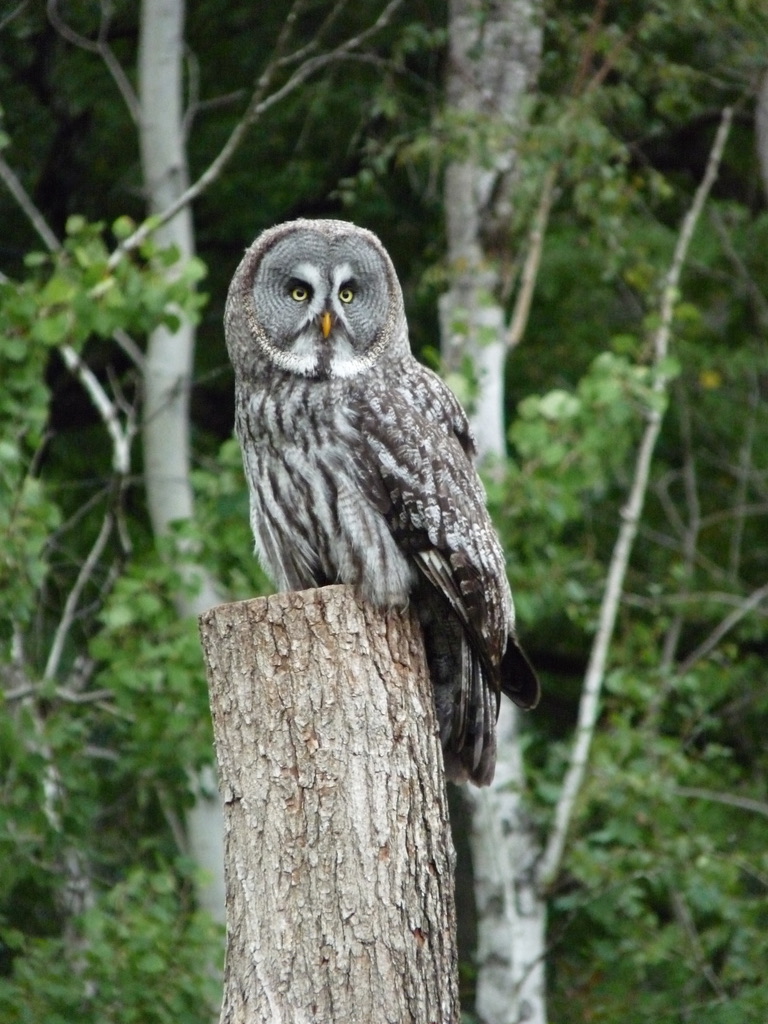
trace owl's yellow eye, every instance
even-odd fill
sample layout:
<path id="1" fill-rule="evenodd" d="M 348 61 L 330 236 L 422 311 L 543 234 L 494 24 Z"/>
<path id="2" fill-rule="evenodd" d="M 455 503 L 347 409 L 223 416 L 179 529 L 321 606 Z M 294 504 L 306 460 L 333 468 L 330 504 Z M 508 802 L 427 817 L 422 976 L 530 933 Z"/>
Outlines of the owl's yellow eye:
<path id="1" fill-rule="evenodd" d="M 304 302 L 308 300 L 309 296 L 309 291 L 306 287 L 300 286 L 295 286 L 290 292 L 292 299 L 298 302 Z"/>
<path id="2" fill-rule="evenodd" d="M 354 297 L 354 292 L 350 287 L 345 287 L 340 290 L 338 294 L 341 301 L 346 304 L 351 303 Z"/>

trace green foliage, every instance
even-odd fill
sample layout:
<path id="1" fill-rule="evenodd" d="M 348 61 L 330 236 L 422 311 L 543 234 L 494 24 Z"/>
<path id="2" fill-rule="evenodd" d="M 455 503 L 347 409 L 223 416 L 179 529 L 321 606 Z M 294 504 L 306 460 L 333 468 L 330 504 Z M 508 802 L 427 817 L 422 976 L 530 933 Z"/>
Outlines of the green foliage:
<path id="1" fill-rule="evenodd" d="M 0 392 L 0 532 L 4 539 L 0 563 L 0 590 L 21 621 L 28 621 L 33 609 L 33 597 L 45 574 L 44 548 L 47 538 L 58 523 L 58 512 L 34 473 L 34 460 L 41 444 L 47 415 L 49 395 L 43 378 L 48 352 L 43 345 L 29 344 L 27 326 L 35 321 L 37 306 L 34 294 L 7 281 L 0 281 L 0 379 L 4 382 Z M 5 619 L 1 640 L 7 644 L 10 639 Z"/>
<path id="2" fill-rule="evenodd" d="M 678 679 L 667 691 L 660 723 L 649 717 L 647 708 L 658 700 L 658 690 L 630 669 L 612 675 L 606 702 L 606 721 L 594 751 L 590 781 L 583 798 L 584 825 L 570 850 L 568 884 L 554 902 L 555 932 L 572 953 L 559 961 L 555 1011 L 565 1012 L 561 998 L 583 1000 L 598 1020 L 618 1020 L 629 987 L 635 992 L 630 1020 L 685 1019 L 689 1013 L 704 1021 L 760 1021 L 768 1008 L 760 965 L 768 953 L 766 938 L 768 879 L 763 822 L 735 802 L 744 781 L 742 768 L 736 763 L 728 717 L 731 685 L 717 665 L 708 665 L 694 676 Z M 612 949 L 612 970 L 595 974 L 586 964 L 585 949 L 605 958 Z M 731 670 L 748 685 L 755 662 Z M 760 696 L 752 711 L 765 715 L 766 699 Z M 681 1017 L 669 1012 L 676 1003 Z"/>
<path id="3" fill-rule="evenodd" d="M 102 227 L 71 216 L 64 245 L 53 254 L 28 254 L 24 279 L 0 281 L 0 524 L 4 542 L 0 571 L 0 670 L 5 698 L 0 710 L 0 1014 L 6 1020 L 210 1020 L 211 983 L 190 968 L 208 960 L 214 931 L 181 894 L 191 868 L 181 860 L 163 816 L 186 797 L 189 767 L 210 761 L 211 739 L 205 686 L 195 625 L 178 619 L 171 598 L 180 587 L 178 572 L 148 548 L 118 579 L 114 548 L 105 549 L 105 563 L 93 566 L 57 660 L 48 668 L 55 632 L 71 614 L 57 595 L 69 593 L 101 523 L 124 518 L 124 490 L 95 481 L 84 507 L 57 475 L 51 396 L 46 381 L 54 354 L 67 345 L 73 367 L 86 346 L 119 330 L 141 335 L 161 322 L 172 328 L 180 315 L 195 318 L 202 300 L 194 289 L 203 269 L 198 261 L 180 267 L 176 252 L 159 250 L 150 240 L 136 253 L 111 258 Z M 73 917 L 70 892 L 77 889 L 92 903 L 83 915 Z M 133 226 L 125 219 L 115 226 L 115 236 L 124 237 Z M 143 838 L 127 849 L 129 829 Z M 85 468 L 92 474 L 97 465 L 91 452 Z"/>
<path id="4" fill-rule="evenodd" d="M 116 788 L 137 786 L 137 799 L 144 804 L 159 790 L 184 790 L 186 772 L 209 761 L 212 741 L 206 687 L 196 622 L 179 618 L 172 599 L 185 588 L 178 565 L 149 553 L 145 559 L 136 559 L 118 581 L 101 613 L 101 627 L 91 642 L 90 653 L 99 668 L 99 683 L 111 692 L 114 721 L 109 729 L 110 744 L 122 752 L 118 769 L 123 777 L 112 780 Z M 159 760 L 160 749 L 167 751 Z"/>
<path id="5" fill-rule="evenodd" d="M 135 869 L 72 922 L 72 930 L 67 938 L 29 938 L 20 931 L 0 926 L 0 942 L 14 962 L 13 983 L 0 977 L 0 1015 L 9 1024 L 66 1024 L 75 1020 L 83 1024 L 207 1024 L 216 1014 L 220 1000 L 220 983 L 214 973 L 200 977 L 201 965 L 208 961 L 211 949 L 222 946 L 220 933 L 204 916 L 190 907 L 189 898 L 169 871 Z"/>
<path id="6" fill-rule="evenodd" d="M 138 253 L 111 261 L 101 224 L 87 224 L 82 217 L 71 217 L 67 224 L 67 237 L 61 249 L 53 254 L 29 253 L 25 260 L 29 272 L 22 281 L 0 280 L 0 378 L 5 382 L 0 397 L 0 526 L 5 540 L 0 568 L 0 589 L 9 614 L 3 621 L 26 626 L 34 609 L 34 596 L 42 585 L 47 569 L 46 541 L 61 521 L 61 511 L 34 467 L 43 455 L 50 396 L 44 380 L 52 351 L 63 344 L 79 351 L 91 337 L 109 338 L 117 329 L 141 334 L 160 322 L 172 328 L 181 314 L 194 318 L 203 299 L 193 287 L 203 274 L 202 264 L 195 260 L 177 268 L 178 254 L 172 250 L 159 250 L 150 239 Z M 124 218 L 117 230 L 124 233 L 128 225 Z M 7 645 L 10 639 L 7 632 L 0 639 Z"/>

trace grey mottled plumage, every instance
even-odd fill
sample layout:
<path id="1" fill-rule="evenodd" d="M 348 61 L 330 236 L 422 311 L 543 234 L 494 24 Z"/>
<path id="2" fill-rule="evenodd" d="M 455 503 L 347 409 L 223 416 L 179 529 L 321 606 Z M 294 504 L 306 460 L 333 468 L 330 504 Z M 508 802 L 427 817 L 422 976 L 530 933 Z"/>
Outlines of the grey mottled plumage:
<path id="1" fill-rule="evenodd" d="M 376 236 L 352 224 L 333 220 L 296 220 L 263 232 L 247 251 L 231 282 L 225 316 L 226 339 L 236 378 L 236 425 L 250 491 L 251 522 L 260 558 L 279 589 L 300 589 L 340 582 L 356 585 L 364 597 L 379 606 L 403 606 L 412 599 L 422 622 L 448 777 L 486 785 L 492 779 L 495 761 L 495 724 L 500 690 L 524 708 L 537 704 L 538 682 L 515 638 L 513 605 L 500 546 L 486 510 L 484 492 L 473 465 L 474 444 L 464 412 L 448 387 L 411 355 L 400 286 L 391 260 Z"/>

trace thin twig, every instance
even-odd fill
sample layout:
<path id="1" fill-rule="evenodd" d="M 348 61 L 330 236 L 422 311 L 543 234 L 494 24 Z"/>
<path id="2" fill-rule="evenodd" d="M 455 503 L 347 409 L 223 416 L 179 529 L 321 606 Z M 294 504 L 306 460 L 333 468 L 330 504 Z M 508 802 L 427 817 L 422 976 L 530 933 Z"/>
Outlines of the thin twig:
<path id="1" fill-rule="evenodd" d="M 768 817 L 768 802 L 758 800 L 733 794 L 716 791 L 700 787 L 693 787 L 681 786 L 675 788 L 674 793 L 679 796 L 711 801 Z"/>
<path id="2" fill-rule="evenodd" d="M 145 366 L 145 357 L 138 345 L 128 333 L 123 328 L 117 328 L 112 335 L 113 339 L 119 347 L 129 358 L 139 371 L 144 372 Z"/>
<path id="3" fill-rule="evenodd" d="M 554 164 L 548 170 L 545 176 L 537 208 L 535 212 L 528 240 L 528 245 L 517 294 L 506 341 L 508 350 L 514 349 L 522 340 L 527 324 L 542 254 L 544 237 L 554 197 L 559 168 L 559 164 Z"/>
<path id="4" fill-rule="evenodd" d="M 58 0 L 48 0 L 46 10 L 50 22 L 57 32 L 66 40 L 79 48 L 98 54 L 102 59 L 124 101 L 131 118 L 135 124 L 139 124 L 140 108 L 138 99 L 129 79 L 107 41 L 109 21 L 102 4 L 102 16 L 97 40 L 93 41 L 77 33 L 63 20 L 58 10 Z"/>
<path id="5" fill-rule="evenodd" d="M 701 513 L 693 448 L 690 411 L 685 395 L 681 393 L 679 397 L 680 427 L 684 452 L 683 477 L 687 511 L 687 520 L 682 537 L 683 557 L 682 577 L 685 587 L 689 585 L 694 576 L 701 525 Z M 662 673 L 666 676 L 675 660 L 685 620 L 683 611 L 679 609 L 665 635 L 660 663 Z"/>
<path id="6" fill-rule="evenodd" d="M 0 176 L 11 194 L 27 217 L 31 224 L 50 252 L 58 252 L 61 248 L 61 244 L 31 199 L 17 176 L 1 154 L 0 156 Z"/>
<path id="7" fill-rule="evenodd" d="M 697 967 L 720 1001 L 724 1001 L 726 997 L 726 992 L 720 980 L 709 962 L 696 925 L 687 903 L 680 891 L 672 889 L 670 893 L 673 908 L 679 924 L 688 938 Z"/>
<path id="8" fill-rule="evenodd" d="M 743 595 L 731 592 L 713 591 L 689 591 L 687 592 L 648 596 L 648 595 L 625 592 L 622 599 L 624 604 L 646 610 L 655 611 L 660 607 L 670 607 L 674 608 L 682 605 L 699 610 L 706 604 L 720 604 L 732 607 L 742 607 L 744 600 Z M 758 608 L 754 610 L 763 615 L 768 615 L 768 608 L 762 611 Z"/>
<path id="9" fill-rule="evenodd" d="M 610 561 L 596 632 L 584 681 L 573 748 L 560 796 L 555 810 L 554 823 L 537 870 L 538 887 L 543 893 L 553 883 L 560 866 L 577 797 L 582 786 L 599 710 L 599 700 L 631 552 L 637 532 L 649 482 L 652 458 L 662 422 L 662 400 L 666 394 L 668 379 L 664 364 L 668 351 L 674 307 L 680 279 L 692 236 L 717 175 L 732 122 L 733 110 L 729 107 L 723 110 L 721 122 L 710 153 L 705 173 L 682 225 L 662 293 L 659 325 L 653 339 L 654 363 L 654 379 L 652 389 L 657 402 L 648 409 L 645 430 L 638 450 L 633 479 L 627 503 L 622 512 L 622 522 Z"/>
<path id="10" fill-rule="evenodd" d="M 127 475 L 130 467 L 130 450 L 136 428 L 130 423 L 121 424 L 116 405 L 110 399 L 94 373 L 82 360 L 76 351 L 70 345 L 61 345 L 59 350 L 66 365 L 78 379 L 88 393 L 102 420 L 111 438 L 113 447 L 113 469 L 122 476 Z"/>
<path id="11" fill-rule="evenodd" d="M 51 680 L 57 674 L 67 637 L 74 621 L 82 592 L 89 581 L 105 548 L 114 527 L 114 517 L 110 508 L 105 516 L 98 534 L 88 554 L 66 599 L 60 620 L 56 629 L 43 675 L 44 680 Z"/>
<path id="12" fill-rule="evenodd" d="M 55 693 L 56 699 L 60 700 L 65 703 L 69 703 L 79 705 L 83 705 L 91 703 L 99 703 L 104 701 L 114 699 L 114 692 L 108 689 L 92 690 L 85 692 L 77 692 L 65 687 L 57 687 Z"/>
<path id="13" fill-rule="evenodd" d="M 732 233 L 728 228 L 719 210 L 712 208 L 708 215 L 723 248 L 724 253 L 741 280 L 752 303 L 756 317 L 761 328 L 765 329 L 768 325 L 768 300 L 758 283 L 734 245 Z M 726 278 L 730 282 L 733 276 L 727 273 Z"/>
<path id="14" fill-rule="evenodd" d="M 586 34 L 584 45 L 581 51 L 579 64 L 571 88 L 571 95 L 576 96 L 581 94 L 584 87 L 591 63 L 595 53 L 597 36 L 602 23 L 608 0 L 597 0 Z"/>
<path id="15" fill-rule="evenodd" d="M 10 23 L 28 4 L 30 0 L 22 0 L 15 9 L 0 19 L 0 32 L 4 29 L 6 25 Z"/>
<path id="16" fill-rule="evenodd" d="M 720 622 L 705 640 L 681 663 L 676 667 L 676 674 L 681 677 L 691 670 L 695 664 L 711 652 L 727 633 L 768 598 L 768 583 L 752 592 L 742 603 Z"/>

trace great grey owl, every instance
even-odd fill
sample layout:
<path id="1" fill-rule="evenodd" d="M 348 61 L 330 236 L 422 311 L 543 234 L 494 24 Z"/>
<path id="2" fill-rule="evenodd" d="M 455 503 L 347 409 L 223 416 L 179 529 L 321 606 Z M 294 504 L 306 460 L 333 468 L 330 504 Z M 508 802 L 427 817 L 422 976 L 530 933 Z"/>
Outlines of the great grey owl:
<path id="1" fill-rule="evenodd" d="M 495 728 L 500 690 L 525 709 L 537 704 L 540 685 L 515 637 L 513 605 L 502 552 L 485 506 L 485 494 L 473 465 L 474 443 L 465 413 L 449 388 L 411 355 L 401 289 L 392 262 L 377 236 L 350 223 L 334 220 L 293 220 L 263 232 L 246 252 L 231 282 L 225 313 L 226 341 L 236 381 L 236 423 L 250 495 L 251 520 L 258 556 L 279 589 L 302 589 L 337 583 L 352 584 L 374 606 L 405 606 L 412 600 L 422 624 L 448 778 L 484 785 L 493 780 L 496 752 Z"/>

